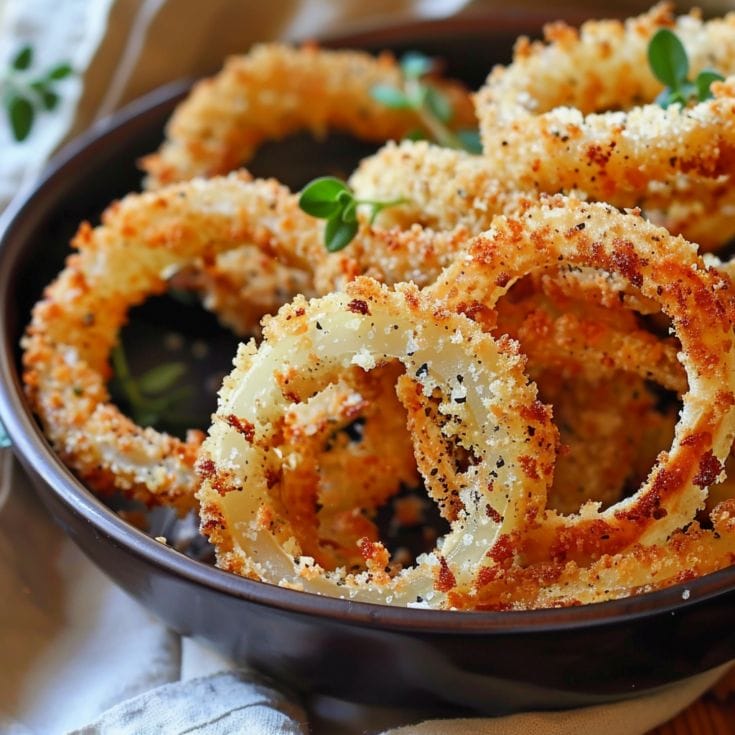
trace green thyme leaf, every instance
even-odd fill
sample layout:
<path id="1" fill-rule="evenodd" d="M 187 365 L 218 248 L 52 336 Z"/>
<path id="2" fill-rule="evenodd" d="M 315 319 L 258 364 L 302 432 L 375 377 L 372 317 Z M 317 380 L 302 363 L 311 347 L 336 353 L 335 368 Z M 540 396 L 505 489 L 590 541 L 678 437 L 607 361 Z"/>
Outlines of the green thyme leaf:
<path id="1" fill-rule="evenodd" d="M 711 69 L 701 70 L 693 82 L 688 79 L 689 69 L 689 61 L 684 47 L 679 38 L 669 29 L 661 29 L 652 37 L 648 47 L 648 57 L 651 68 L 657 79 L 666 85 L 656 99 L 656 103 L 665 108 L 673 104 L 687 105 L 693 100 L 704 101 L 712 97 L 711 83 L 725 79 L 722 75 Z"/>
<path id="2" fill-rule="evenodd" d="M 325 248 L 330 252 L 336 252 L 347 246 L 357 234 L 359 227 L 357 212 L 359 205 L 370 208 L 369 224 L 372 224 L 378 213 L 384 209 L 405 202 L 403 198 L 385 201 L 357 199 L 346 183 L 333 177 L 321 177 L 311 182 L 302 190 L 299 200 L 299 207 L 311 216 L 327 220 L 324 235 Z"/>
<path id="3" fill-rule="evenodd" d="M 400 62 L 400 66 L 404 76 L 410 79 L 418 79 L 432 71 L 434 64 L 433 60 L 429 57 L 419 52 L 408 52 L 402 58 Z"/>
<path id="4" fill-rule="evenodd" d="M 380 84 L 374 86 L 370 91 L 371 96 L 378 102 L 390 109 L 410 109 L 411 105 L 404 92 L 392 86 L 384 84 Z"/>
<path id="5" fill-rule="evenodd" d="M 713 70 L 709 69 L 700 71 L 695 80 L 695 85 L 697 90 L 698 100 L 703 101 L 712 98 L 711 84 L 716 81 L 724 81 L 724 76 Z"/>
<path id="6" fill-rule="evenodd" d="M 186 365 L 180 362 L 173 362 L 156 366 L 142 375 L 138 379 L 138 384 L 142 392 L 150 394 L 160 393 L 169 389 L 186 373 Z"/>
<path id="7" fill-rule="evenodd" d="M 73 73 L 73 67 L 68 63 L 64 62 L 52 67 L 46 74 L 46 79 L 56 81 L 61 80 L 69 76 Z"/>
<path id="8" fill-rule="evenodd" d="M 54 110 L 58 104 L 59 100 L 59 96 L 54 92 L 50 90 L 44 90 L 41 94 L 42 103 L 44 108 L 48 111 Z"/>
<path id="9" fill-rule="evenodd" d="M 426 87 L 426 93 L 424 103 L 436 118 L 445 124 L 449 123 L 453 116 L 454 112 L 452 108 L 451 103 L 447 95 L 434 87 Z"/>
<path id="10" fill-rule="evenodd" d="M 26 98 L 17 94 L 9 96 L 6 102 L 7 112 L 12 132 L 16 141 L 21 142 L 25 140 L 29 134 L 33 124 L 35 113 L 32 103 Z"/>
<path id="11" fill-rule="evenodd" d="M 20 49 L 20 50 L 13 59 L 11 63 L 12 68 L 19 71 L 27 70 L 31 66 L 33 59 L 33 49 L 30 45 L 26 45 Z"/>
<path id="12" fill-rule="evenodd" d="M 191 394 L 190 386 L 173 386 L 186 373 L 186 366 L 179 362 L 166 363 L 156 366 L 139 377 L 135 377 L 130 371 L 126 355 L 122 343 L 118 343 L 111 352 L 111 360 L 114 372 L 114 378 L 110 385 L 111 392 L 115 399 L 124 403 L 131 417 L 140 425 L 145 426 L 164 425 L 168 426 L 176 422 L 171 420 L 180 404 Z"/>
<path id="13" fill-rule="evenodd" d="M 336 252 L 341 250 L 347 246 L 354 238 L 357 233 L 359 227 L 357 221 L 344 221 L 340 218 L 332 218 L 327 221 L 325 232 L 325 243 L 326 249 L 330 252 Z"/>
<path id="14" fill-rule="evenodd" d="M 390 85 L 376 85 L 371 91 L 372 97 L 390 109 L 409 109 L 414 111 L 423 129 L 407 133 L 406 138 L 414 140 L 428 138 L 443 146 L 458 149 L 463 149 L 473 153 L 481 151 L 476 139 L 470 136 L 457 134 L 447 126 L 455 115 L 450 97 L 434 85 L 425 82 L 421 79 L 436 68 L 434 60 L 417 52 L 410 52 L 403 57 L 400 63 L 404 78 L 402 88 L 397 88 Z"/>
<path id="15" fill-rule="evenodd" d="M 656 104 L 665 109 L 669 107 L 673 102 L 677 101 L 675 96 L 668 88 L 664 88 L 658 96 L 656 97 L 655 102 Z"/>
<path id="16" fill-rule="evenodd" d="M 673 90 L 677 90 L 683 81 L 687 79 L 689 71 L 689 61 L 683 45 L 675 33 L 665 27 L 655 33 L 648 46 L 648 58 L 651 69 L 658 80 Z"/>
<path id="17" fill-rule="evenodd" d="M 57 109 L 60 97 L 53 87 L 56 83 L 73 73 L 71 65 L 66 62 L 57 64 L 40 76 L 30 79 L 28 71 L 33 64 L 34 52 L 30 45 L 25 45 L 11 61 L 9 69 L 0 81 L 0 90 L 13 137 L 20 142 L 27 138 L 31 130 L 37 113 Z"/>
<path id="18" fill-rule="evenodd" d="M 481 154 L 483 149 L 479 130 L 473 129 L 462 129 L 457 132 L 457 137 L 460 139 L 465 150 L 474 154 Z"/>
<path id="19" fill-rule="evenodd" d="M 302 190 L 299 200 L 299 207 L 306 213 L 318 218 L 327 218 L 331 217 L 340 211 L 342 207 L 339 200 L 341 194 L 346 193 L 351 196 L 349 189 L 344 182 L 334 177 L 321 177 L 312 181 Z"/>
<path id="20" fill-rule="evenodd" d="M 427 137 L 425 132 L 422 130 L 417 128 L 410 131 L 404 136 L 404 139 L 416 141 L 421 140 L 426 140 Z"/>

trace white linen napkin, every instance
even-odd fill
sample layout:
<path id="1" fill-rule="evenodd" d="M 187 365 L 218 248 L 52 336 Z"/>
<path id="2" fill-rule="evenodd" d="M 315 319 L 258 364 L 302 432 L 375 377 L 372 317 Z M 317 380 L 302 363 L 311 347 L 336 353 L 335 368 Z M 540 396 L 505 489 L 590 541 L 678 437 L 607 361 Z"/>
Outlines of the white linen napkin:
<path id="1" fill-rule="evenodd" d="M 52 735 L 69 731 L 92 733 L 156 732 L 213 735 L 226 732 L 305 733 L 308 719 L 313 733 L 374 732 L 420 720 L 419 713 L 361 707 L 327 700 L 307 703 L 308 708 L 247 672 L 228 672 L 231 664 L 198 643 L 182 640 L 106 579 L 51 522 L 20 471 L 13 469 L 7 452 L 2 452 L 0 464 L 0 732 L 21 735 Z M 51 153 L 61 142 L 138 95 L 172 79 L 214 70 L 227 54 L 245 50 L 254 41 L 316 37 L 353 25 L 389 22 L 402 16 L 425 17 L 450 15 L 468 4 L 466 0 L 342 0 L 276 0 L 266 3 L 235 0 L 77 0 L 0 0 L 0 63 L 10 58 L 24 42 L 33 42 L 39 69 L 69 59 L 79 74 L 59 86 L 62 102 L 54 114 L 40 115 L 26 144 L 14 144 L 6 125 L 0 124 L 0 209 L 37 175 Z M 395 731 L 396 735 L 440 733 L 525 733 L 549 735 L 594 731 L 603 735 L 637 735 L 670 718 L 709 687 L 721 672 L 713 671 L 636 701 L 563 713 L 538 713 L 505 718 L 426 723 Z"/>

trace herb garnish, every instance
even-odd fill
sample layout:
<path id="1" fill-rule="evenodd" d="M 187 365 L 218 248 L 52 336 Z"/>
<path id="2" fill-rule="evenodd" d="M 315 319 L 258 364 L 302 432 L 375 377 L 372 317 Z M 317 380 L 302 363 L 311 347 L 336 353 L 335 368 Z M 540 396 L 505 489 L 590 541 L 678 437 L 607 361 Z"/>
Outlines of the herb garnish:
<path id="1" fill-rule="evenodd" d="M 709 86 L 715 81 L 721 81 L 725 78 L 715 70 L 707 69 L 701 70 L 693 82 L 689 80 L 689 60 L 685 49 L 679 38 L 670 29 L 662 28 L 655 33 L 648 45 L 648 61 L 655 77 L 666 86 L 655 100 L 663 109 L 676 102 L 685 107 L 691 100 L 704 101 L 713 96 Z"/>
<path id="2" fill-rule="evenodd" d="M 21 142 L 27 138 L 31 130 L 37 113 L 43 110 L 50 111 L 55 109 L 59 101 L 59 96 L 54 88 L 57 82 L 71 75 L 73 70 L 69 63 L 64 62 L 58 64 L 39 76 L 32 76 L 29 71 L 33 63 L 34 52 L 32 46 L 26 44 L 11 61 L 10 68 L 0 80 L 0 90 L 2 94 L 3 102 L 12 133 L 16 141 Z"/>
<path id="3" fill-rule="evenodd" d="M 479 134 L 476 130 L 462 130 L 455 132 L 448 127 L 454 114 L 450 100 L 440 89 L 424 82 L 424 77 L 435 69 L 435 60 L 414 51 L 402 57 L 400 65 L 404 78 L 402 88 L 383 84 L 374 86 L 371 92 L 374 99 L 391 109 L 409 109 L 414 111 L 422 124 L 438 144 L 449 148 L 462 149 L 472 153 L 478 153 L 482 151 Z M 424 137 L 423 132 L 420 130 L 406 136 L 414 139 Z"/>
<path id="4" fill-rule="evenodd" d="M 347 246 L 355 236 L 358 230 L 357 209 L 360 205 L 370 209 L 369 221 L 371 225 L 382 210 L 406 202 L 406 198 L 398 198 L 388 201 L 366 200 L 357 199 L 346 183 L 335 177 L 320 177 L 308 183 L 302 191 L 298 202 L 301 209 L 311 216 L 326 220 L 324 239 L 326 249 L 330 252 L 336 252 Z"/>
<path id="5" fill-rule="evenodd" d="M 110 387 L 112 393 L 117 399 L 125 402 L 134 421 L 141 426 L 151 426 L 162 423 L 176 425 L 180 423 L 179 418 L 174 412 L 175 406 L 190 396 L 191 390 L 189 386 L 173 387 L 187 371 L 183 362 L 172 362 L 161 364 L 137 377 L 132 376 L 122 343 L 118 343 L 111 352 L 111 359 L 115 375 Z"/>

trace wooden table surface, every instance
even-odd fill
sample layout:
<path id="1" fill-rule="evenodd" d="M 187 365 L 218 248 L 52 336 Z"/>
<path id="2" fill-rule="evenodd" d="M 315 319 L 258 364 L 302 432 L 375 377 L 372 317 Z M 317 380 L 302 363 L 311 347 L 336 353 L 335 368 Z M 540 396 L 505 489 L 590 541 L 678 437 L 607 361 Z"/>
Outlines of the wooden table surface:
<path id="1" fill-rule="evenodd" d="M 696 701 L 696 702 L 670 722 L 655 729 L 648 735 L 735 735 L 735 698 L 731 695 L 728 701 L 722 702 L 715 699 L 710 693 Z"/>

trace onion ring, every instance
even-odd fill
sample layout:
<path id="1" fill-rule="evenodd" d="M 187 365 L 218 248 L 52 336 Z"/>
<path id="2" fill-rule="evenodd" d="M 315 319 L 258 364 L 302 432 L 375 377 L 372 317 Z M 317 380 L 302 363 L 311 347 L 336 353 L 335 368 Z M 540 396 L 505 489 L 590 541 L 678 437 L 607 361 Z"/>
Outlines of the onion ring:
<path id="1" fill-rule="evenodd" d="M 311 44 L 298 49 L 279 44 L 256 45 L 247 55 L 230 58 L 220 73 L 197 84 L 185 100 L 179 104 L 167 126 L 167 138 L 158 152 L 142 159 L 141 164 L 148 174 L 145 185 L 149 189 L 198 176 L 221 175 L 249 162 L 263 141 L 280 139 L 305 128 L 321 138 L 328 130 L 342 130 L 364 140 L 379 142 L 402 137 L 421 125 L 412 111 L 393 110 L 374 100 L 370 91 L 378 84 L 400 87 L 404 75 L 392 55 L 385 53 L 376 58 L 363 52 L 322 50 Z M 267 259 L 256 248 L 245 246 L 241 251 L 198 264 L 187 284 L 202 294 L 205 307 L 215 311 L 221 322 L 241 335 L 257 333 L 259 318 L 274 311 L 297 293 L 315 294 L 304 272 Z M 435 77 L 431 81 L 447 94 L 454 113 L 453 127 L 474 126 L 475 120 L 471 99 L 461 84 Z"/>
<path id="2" fill-rule="evenodd" d="M 634 495 L 601 512 L 594 506 L 583 507 L 577 516 L 564 517 L 549 511 L 538 528 L 529 530 L 527 557 L 586 560 L 617 552 L 637 542 L 651 544 L 663 541 L 670 533 L 692 521 L 698 508 L 703 505 L 707 487 L 718 480 L 735 435 L 735 419 L 733 327 L 735 303 L 731 282 L 711 268 L 707 268 L 692 245 L 647 222 L 635 213 L 622 214 L 606 204 L 588 204 L 562 197 L 552 197 L 540 206 L 530 208 L 516 219 L 498 217 L 490 231 L 476 239 L 467 255 L 448 268 L 429 292 L 460 310 L 476 302 L 492 309 L 500 296 L 521 276 L 543 268 L 580 265 L 615 271 L 639 288 L 645 297 L 657 300 L 672 323 L 683 348 L 679 356 L 688 376 L 689 390 L 683 397 L 683 409 L 670 452 L 662 454 L 647 480 Z M 696 324 L 690 315 L 698 314 Z"/>
<path id="3" fill-rule="evenodd" d="M 639 486 L 648 473 L 659 451 L 672 443 L 675 416 L 671 413 L 662 413 L 657 409 L 656 398 L 646 388 L 644 381 L 635 375 L 618 372 L 599 380 L 576 376 L 569 379 L 555 371 L 537 370 L 529 358 L 529 374 L 537 384 L 541 400 L 553 407 L 554 421 L 559 430 L 562 449 L 557 456 L 552 486 L 549 491 L 548 507 L 561 513 L 570 514 L 577 512 L 584 503 L 591 500 L 607 507 L 620 500 L 628 489 Z M 521 341 L 521 349 L 526 355 L 527 347 Z"/>
<path id="4" fill-rule="evenodd" d="M 344 130 L 361 139 L 378 142 L 401 138 L 421 125 L 413 111 L 390 109 L 372 97 L 372 89 L 379 84 L 401 87 L 403 75 L 393 56 L 385 53 L 376 58 L 364 52 L 322 50 L 312 44 L 296 49 L 280 44 L 261 44 L 253 47 L 247 55 L 231 57 L 220 73 L 197 84 L 185 101 L 178 106 L 166 129 L 166 141 L 158 152 L 145 157 L 140 163 L 148 175 L 146 186 L 152 188 L 198 176 L 226 174 L 249 160 L 263 141 L 281 138 L 301 130 L 311 130 L 318 138 L 328 130 Z M 473 126 L 475 119 L 471 101 L 461 84 L 437 79 L 436 83 L 448 97 L 455 115 L 452 124 L 461 127 Z"/>
<path id="5" fill-rule="evenodd" d="M 697 227 L 703 217 L 712 219 L 725 181 L 728 191 L 734 188 L 729 176 L 735 159 L 735 121 L 732 115 L 735 79 L 711 85 L 715 97 L 686 110 L 677 105 L 664 109 L 653 103 L 637 107 L 643 101 L 652 103 L 661 88 L 647 64 L 647 43 L 658 28 L 672 26 L 684 45 L 694 72 L 711 65 L 726 75 L 735 72 L 735 15 L 704 23 L 694 14 L 674 20 L 667 5 L 659 5 L 646 14 L 622 23 L 615 21 L 587 22 L 578 32 L 560 23 L 547 28 L 548 45 L 521 40 L 516 47 L 514 63 L 507 68 L 496 67 L 475 99 L 485 154 L 500 176 L 521 188 L 549 192 L 582 190 L 591 198 L 620 206 L 635 206 L 664 212 L 673 201 L 681 210 L 668 226 L 676 223 L 684 235 L 707 248 L 719 246 L 735 233 L 731 217 L 716 216 L 720 229 Z M 702 202 L 701 217 L 696 216 L 691 202 Z M 708 233 L 715 237 L 714 242 L 703 239 Z"/>
<path id="6" fill-rule="evenodd" d="M 100 227 L 81 226 L 72 244 L 80 251 L 68 259 L 66 267 L 33 310 L 32 321 L 23 340 L 24 381 L 29 399 L 58 455 L 94 490 L 105 493 L 117 490 L 148 505 L 167 504 L 183 512 L 196 505 L 193 494 L 198 482 L 192 469 L 202 436 L 196 431 L 184 442 L 151 429 L 138 427 L 111 403 L 104 383 L 111 373 L 107 360 L 129 308 L 166 289 L 167 277 L 200 261 L 240 247 L 245 241 L 260 248 L 263 253 L 308 272 L 328 260 L 322 242 L 322 224 L 299 210 L 296 197 L 275 181 L 252 181 L 247 174 L 233 174 L 223 179 L 199 180 L 140 195 L 131 195 L 107 209 Z M 370 240 L 371 232 L 363 228 L 362 236 Z"/>
<path id="7" fill-rule="evenodd" d="M 116 489 L 148 504 L 166 503 L 184 511 L 195 505 L 193 493 L 198 483 L 192 468 L 201 438 L 198 431 L 185 442 L 147 428 L 138 427 L 110 403 L 105 381 L 110 374 L 107 358 L 130 307 L 166 289 L 166 276 L 198 259 L 251 242 L 302 267 L 324 256 L 318 230 L 299 209 L 293 196 L 275 182 L 251 182 L 248 177 L 233 175 L 225 179 L 193 182 L 142 195 L 130 195 L 107 210 L 100 227 L 81 226 L 73 242 L 79 253 L 69 257 L 66 266 L 34 309 L 31 323 L 22 341 L 25 385 L 30 402 L 57 453 L 93 489 L 102 493 Z"/>
<path id="8" fill-rule="evenodd" d="M 634 314 L 626 308 L 613 308 L 600 306 L 588 300 L 572 299 L 559 294 L 553 295 L 536 291 L 518 300 L 503 299 L 497 305 L 497 332 L 507 334 L 520 342 L 534 370 L 547 369 L 557 370 L 569 377 L 580 376 L 595 380 L 622 370 L 636 374 L 678 394 L 686 393 L 686 378 L 677 357 L 678 346 L 671 340 L 665 340 L 638 326 Z"/>
<path id="9" fill-rule="evenodd" d="M 398 144 L 390 141 L 375 154 L 364 159 L 348 182 L 359 199 L 406 197 L 408 203 L 382 211 L 377 221 L 382 229 L 388 230 L 386 247 L 378 249 L 382 262 L 367 261 L 369 254 L 358 259 L 363 263 L 369 263 L 369 275 L 392 284 L 401 280 L 413 280 L 420 285 L 432 284 L 443 268 L 451 262 L 459 248 L 450 238 L 437 236 L 433 244 L 427 236 L 432 232 L 454 232 L 461 237 L 477 235 L 488 229 L 497 214 L 510 215 L 539 198 L 538 192 L 513 190 L 507 181 L 498 180 L 498 172 L 484 156 L 473 156 L 464 152 L 435 146 L 423 141 L 404 141 Z M 616 275 L 585 267 L 573 271 L 547 272 L 539 281 L 539 288 L 550 295 L 561 294 L 592 299 L 604 306 L 624 306 L 644 314 L 655 313 L 659 310 L 656 303 L 641 296 L 640 291 Z M 401 254 L 409 245 L 391 242 L 393 228 L 407 230 L 418 224 L 429 231 L 422 236 L 423 264 L 417 259 L 408 267 L 387 267 L 383 253 L 387 250 L 396 250 L 396 262 L 400 264 Z M 381 268 L 385 269 L 385 276 L 381 277 Z"/>
<path id="10" fill-rule="evenodd" d="M 346 291 L 309 302 L 299 297 L 266 323 L 260 349 L 252 343 L 240 348 L 233 373 L 225 380 L 216 418 L 199 460 L 202 530 L 216 546 L 218 566 L 240 574 L 317 593 L 388 604 L 411 604 L 419 600 L 433 607 L 444 607 L 447 591 L 471 581 L 476 565 L 484 561 L 498 540 L 535 515 L 543 504 L 555 456 L 556 434 L 547 409 L 537 401 L 535 387 L 523 377 L 523 361 L 510 339 L 497 343 L 465 317 L 445 311 L 410 285 L 397 286 L 394 292 L 364 277 L 350 284 Z M 461 505 L 439 550 L 418 558 L 416 565 L 392 577 L 386 573 L 387 551 L 379 544 L 366 544 L 363 551 L 369 571 L 358 576 L 341 569 L 327 572 L 302 555 L 287 516 L 278 512 L 272 491 L 282 460 L 276 446 L 281 417 L 295 401 L 306 400 L 336 380 L 342 370 L 356 364 L 368 370 L 395 358 L 401 362 L 415 387 L 413 394 L 419 407 L 436 391 L 440 394 L 438 412 L 447 419 L 442 432 L 444 442 L 456 442 L 477 457 L 475 462 L 448 475 L 442 487 L 431 486 L 439 507 L 454 506 L 453 491 L 459 491 Z M 237 431 L 226 417 L 234 414 L 248 432 Z M 408 405 L 409 416 L 415 415 L 415 405 Z M 518 476 L 526 478 L 521 492 Z M 421 430 L 414 441 L 424 441 Z"/>
<path id="11" fill-rule="evenodd" d="M 419 482 L 410 439 L 406 431 L 406 413 L 392 388 L 399 374 L 397 365 L 388 364 L 370 372 L 354 367 L 343 374 L 340 380 L 308 401 L 295 405 L 285 414 L 281 450 L 283 457 L 278 488 L 278 504 L 286 509 L 298 541 L 305 555 L 311 556 L 324 568 L 333 569 L 341 565 L 351 569 L 365 566 L 357 543 L 364 537 L 373 542 L 378 540 L 378 531 L 372 519 L 378 508 L 400 489 L 401 485 L 414 486 Z M 350 436 L 348 429 L 360 420 L 359 441 Z"/>
<path id="12" fill-rule="evenodd" d="M 470 592 L 455 592 L 451 594 L 451 603 L 456 609 L 489 610 L 532 609 L 590 604 L 644 593 L 682 583 L 730 566 L 735 558 L 735 501 L 729 500 L 720 504 L 712 513 L 712 530 L 704 530 L 695 522 L 684 531 L 675 531 L 667 543 L 653 546 L 637 544 L 621 554 L 604 556 L 586 568 L 573 563 L 542 562 L 525 567 L 499 566 L 485 574 L 481 585 Z"/>

